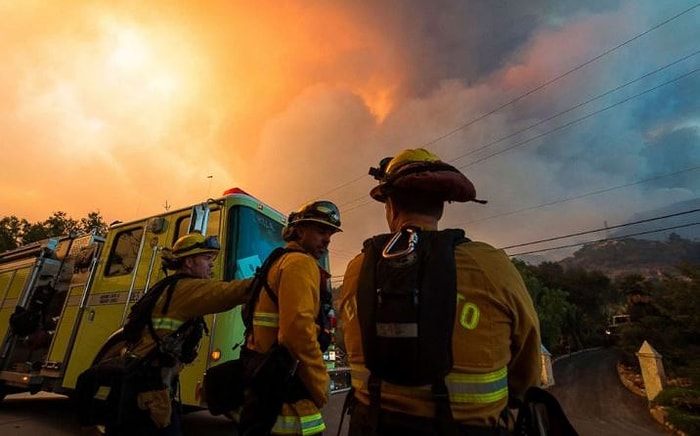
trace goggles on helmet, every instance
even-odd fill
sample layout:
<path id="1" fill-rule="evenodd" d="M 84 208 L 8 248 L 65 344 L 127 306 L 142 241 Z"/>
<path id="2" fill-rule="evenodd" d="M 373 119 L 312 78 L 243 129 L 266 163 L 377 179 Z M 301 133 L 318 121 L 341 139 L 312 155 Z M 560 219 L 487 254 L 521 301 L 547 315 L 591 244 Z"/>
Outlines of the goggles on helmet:
<path id="1" fill-rule="evenodd" d="M 173 251 L 173 254 L 177 255 L 180 254 L 197 249 L 210 250 L 220 250 L 220 245 L 217 236 L 208 236 L 202 241 L 197 242 L 193 244 L 178 248 L 178 249 Z"/>
<path id="2" fill-rule="evenodd" d="M 318 222 L 334 228 L 335 230 L 340 231 L 341 222 L 339 212 L 337 206 L 333 203 L 329 201 L 317 201 L 306 205 L 298 211 L 291 213 L 288 220 L 288 224 L 291 225 L 301 222 L 308 221 Z"/>

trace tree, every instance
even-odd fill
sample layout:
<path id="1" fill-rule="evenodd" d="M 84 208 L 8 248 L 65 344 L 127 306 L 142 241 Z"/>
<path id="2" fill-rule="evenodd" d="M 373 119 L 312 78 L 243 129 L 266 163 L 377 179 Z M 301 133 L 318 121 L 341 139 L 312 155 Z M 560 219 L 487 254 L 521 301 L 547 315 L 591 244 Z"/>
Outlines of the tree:
<path id="1" fill-rule="evenodd" d="M 36 222 L 28 225 L 26 229 L 21 235 L 21 244 L 19 245 L 24 245 L 43 240 L 51 237 L 52 236 L 49 231 L 45 226 L 43 222 Z"/>
<path id="2" fill-rule="evenodd" d="M 101 215 L 98 211 L 92 211 L 88 213 L 87 217 L 80 219 L 80 227 L 83 232 L 88 233 L 93 232 L 99 235 L 104 236 L 106 235 L 108 227 L 106 223 Z"/>
<path id="3" fill-rule="evenodd" d="M 629 314 L 632 321 L 637 321 L 647 315 L 656 314 L 656 310 L 652 304 L 654 290 L 652 282 L 648 280 L 643 276 L 639 274 L 628 274 L 621 277 L 615 281 L 614 285 L 618 290 L 621 295 L 625 296 L 626 300 L 626 312 Z"/>
<path id="4" fill-rule="evenodd" d="M 77 221 L 67 216 L 65 212 L 60 211 L 55 212 L 44 221 L 34 223 L 28 226 L 26 230 L 21 236 L 22 245 L 43 240 L 48 238 L 61 236 L 79 232 L 79 226 Z"/>
<path id="5" fill-rule="evenodd" d="M 646 339 L 664 358 L 664 363 L 669 365 L 666 369 L 670 372 L 674 372 L 674 368 L 689 366 L 700 367 L 700 319 L 697 315 L 700 310 L 700 265 L 684 265 L 679 267 L 677 274 L 665 274 L 660 280 L 631 275 L 623 279 L 629 299 L 629 310 L 632 322 L 622 328 L 619 343 L 627 361 L 635 363 L 634 354 Z"/>
<path id="6" fill-rule="evenodd" d="M 44 222 L 44 226 L 46 227 L 50 237 L 54 237 L 79 233 L 81 230 L 77 221 L 67 216 L 66 212 L 59 211 L 54 213 Z"/>
<path id="7" fill-rule="evenodd" d="M 0 221 L 0 252 L 15 249 L 22 243 L 22 236 L 30 224 L 24 219 L 20 219 L 15 216 L 10 216 L 8 217 L 3 217 Z"/>
<path id="8" fill-rule="evenodd" d="M 540 323 L 540 331 L 542 343 L 551 351 L 565 351 L 556 349 L 564 343 L 562 336 L 562 329 L 565 324 L 565 315 L 570 310 L 571 306 L 567 300 L 568 294 L 560 289 L 553 289 L 544 285 L 541 281 L 525 263 L 518 260 L 513 260 L 514 264 L 521 274 L 534 304 Z"/>
<path id="9" fill-rule="evenodd" d="M 603 339 L 603 331 L 607 323 L 611 306 L 618 300 L 616 290 L 612 287 L 610 278 L 598 271 L 589 271 L 582 268 L 571 268 L 565 269 L 562 265 L 551 262 L 545 262 L 533 268 L 533 271 L 540 279 L 545 286 L 555 289 L 559 289 L 567 293 L 569 302 L 578 309 L 567 316 L 571 334 L 575 334 L 580 345 L 598 345 Z"/>
<path id="10" fill-rule="evenodd" d="M 108 226 L 98 211 L 92 211 L 85 217 L 78 221 L 68 216 L 65 212 L 59 211 L 54 213 L 45 220 L 33 223 L 29 223 L 26 219 L 21 219 L 14 216 L 3 217 L 0 221 L 0 252 L 17 248 L 24 245 L 54 237 L 94 232 L 99 235 L 106 236 Z"/>
<path id="11" fill-rule="evenodd" d="M 572 304 L 564 314 L 564 322 L 562 330 L 571 340 L 573 349 L 581 349 L 585 347 L 583 328 L 585 323 L 584 319 L 584 315 L 579 307 Z"/>
<path id="12" fill-rule="evenodd" d="M 700 318 L 698 314 L 700 310 L 700 265 L 686 265 L 679 266 L 679 274 L 667 274 L 662 279 L 663 291 L 659 290 L 655 295 L 654 302 L 661 317 L 668 321 L 666 332 L 670 332 L 672 337 L 670 344 L 673 349 L 668 351 L 671 355 L 680 354 L 676 359 L 684 363 L 696 359 L 700 364 Z"/>

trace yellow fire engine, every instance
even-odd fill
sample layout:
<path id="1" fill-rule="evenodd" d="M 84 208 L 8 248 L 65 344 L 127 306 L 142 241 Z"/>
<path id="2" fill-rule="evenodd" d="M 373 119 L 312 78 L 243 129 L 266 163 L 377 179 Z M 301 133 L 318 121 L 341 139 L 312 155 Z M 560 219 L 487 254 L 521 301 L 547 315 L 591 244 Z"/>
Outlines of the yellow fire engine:
<path id="1" fill-rule="evenodd" d="M 75 386 L 78 375 L 96 361 L 125 347 L 120 332 L 132 304 L 153 284 L 164 277 L 160 264 L 160 251 L 185 234 L 195 231 L 208 235 L 217 235 L 222 248 L 214 269 L 214 279 L 225 280 L 250 277 L 273 249 L 284 244 L 280 234 L 287 217 L 237 188 L 233 188 L 218 199 L 130 222 L 111 225 L 106 238 L 93 235 L 67 236 L 0 253 L 0 395 L 0 401 L 9 393 L 46 391 L 70 395 Z M 244 330 L 239 308 L 206 317 L 210 332 L 201 342 L 199 356 L 181 375 L 181 397 L 183 405 L 202 407 L 201 388 L 203 375 L 209 367 L 238 357 Z"/>

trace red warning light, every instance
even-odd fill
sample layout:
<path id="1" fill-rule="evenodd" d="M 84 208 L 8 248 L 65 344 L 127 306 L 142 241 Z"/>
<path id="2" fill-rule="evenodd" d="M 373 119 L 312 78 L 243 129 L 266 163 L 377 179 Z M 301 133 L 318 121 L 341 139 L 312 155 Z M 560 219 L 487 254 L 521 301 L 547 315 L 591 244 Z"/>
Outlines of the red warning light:
<path id="1" fill-rule="evenodd" d="M 237 187 L 233 187 L 235 188 L 231 188 L 223 192 L 223 196 L 226 196 L 238 194 L 242 194 L 250 196 L 250 194 L 249 194 L 243 190 Z"/>

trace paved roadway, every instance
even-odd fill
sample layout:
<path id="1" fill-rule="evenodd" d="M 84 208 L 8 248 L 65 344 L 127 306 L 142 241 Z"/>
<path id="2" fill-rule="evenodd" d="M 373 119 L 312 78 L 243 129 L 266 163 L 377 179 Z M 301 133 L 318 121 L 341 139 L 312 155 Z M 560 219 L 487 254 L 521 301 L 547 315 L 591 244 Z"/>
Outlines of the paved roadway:
<path id="1" fill-rule="evenodd" d="M 616 369 L 618 353 L 614 348 L 602 348 L 574 355 L 555 362 L 553 366 L 555 385 L 548 389 L 559 401 L 574 427 L 583 436 L 617 436 L 622 435 L 649 436 L 666 435 L 665 429 L 652 418 L 647 407 L 647 400 L 632 393 L 620 383 Z"/>
<path id="2" fill-rule="evenodd" d="M 81 428 L 76 420 L 72 404 L 67 397 L 59 395 L 46 393 L 40 393 L 33 396 L 25 394 L 8 395 L 0 406 L 0 435 L 5 436 L 45 436 L 93 436 L 97 434 L 94 430 Z M 235 426 L 229 419 L 222 416 L 213 416 L 207 411 L 197 411 L 185 415 L 183 422 L 183 431 L 185 435 L 230 436 L 237 435 Z M 340 414 L 345 393 L 332 395 L 330 403 L 323 411 L 327 426 L 326 435 L 333 436 L 337 434 Z M 347 431 L 347 419 L 342 427 Z"/>
<path id="3" fill-rule="evenodd" d="M 609 348 L 586 352 L 555 362 L 554 367 L 555 386 L 549 389 L 559 400 L 580 436 L 612 436 L 625 435 L 646 436 L 665 435 L 663 428 L 652 419 L 646 407 L 646 400 L 633 394 L 623 387 L 617 378 L 615 367 L 617 355 L 614 349 Z M 82 430 L 77 423 L 70 403 L 65 397 L 49 394 L 40 394 L 33 396 L 20 394 L 8 396 L 0 407 L 0 436 L 17 436 L 40 435 L 61 436 L 90 435 L 95 433 Z M 236 434 L 235 427 L 227 418 L 211 416 L 206 410 L 186 414 L 183 424 L 185 435 L 231 436 Z M 341 409 L 345 394 L 336 394 L 331 397 L 331 402 L 323 411 L 327 426 L 326 436 L 337 435 Z M 341 434 L 346 434 L 347 422 L 345 418 Z"/>

